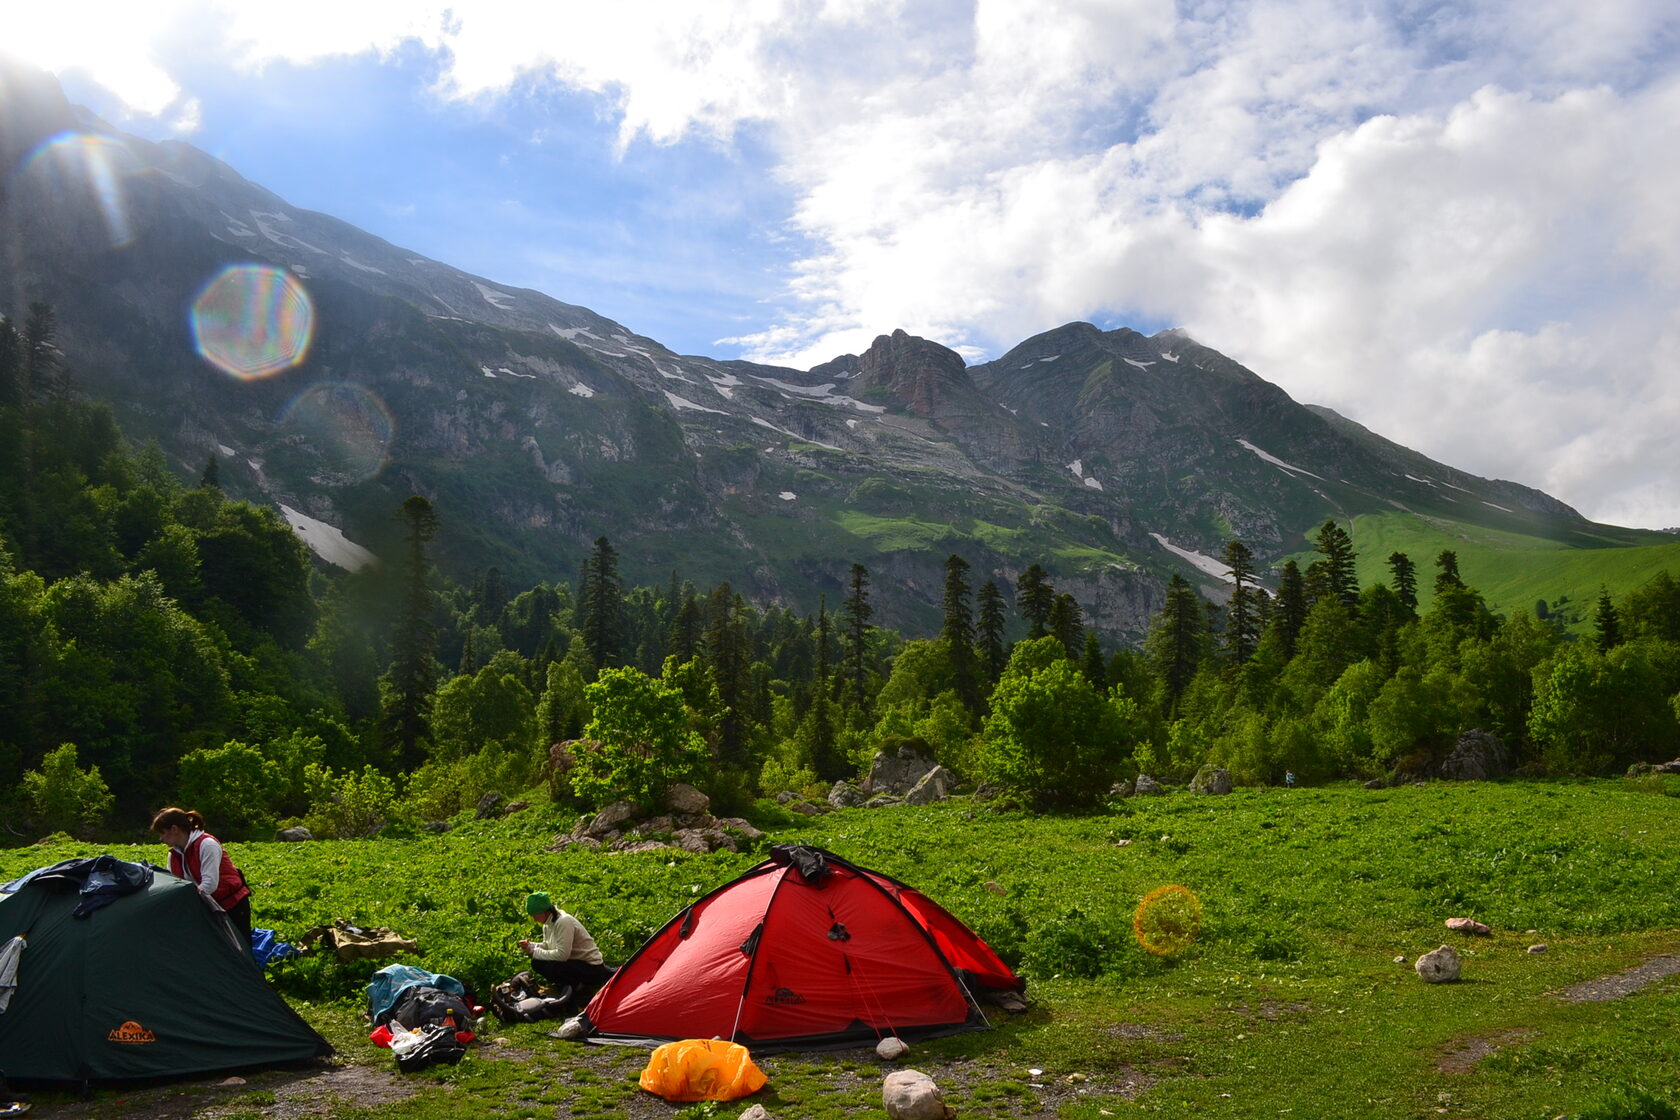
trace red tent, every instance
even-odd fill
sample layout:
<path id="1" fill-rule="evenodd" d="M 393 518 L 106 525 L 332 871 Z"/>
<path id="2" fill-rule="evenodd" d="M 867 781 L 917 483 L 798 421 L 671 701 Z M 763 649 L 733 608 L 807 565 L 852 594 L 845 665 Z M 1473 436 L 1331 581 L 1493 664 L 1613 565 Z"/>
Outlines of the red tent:
<path id="1" fill-rule="evenodd" d="M 978 1001 L 991 992 L 1022 992 L 1023 983 L 972 930 L 914 888 L 817 848 L 787 845 L 773 848 L 769 859 L 690 905 L 649 940 L 595 996 L 584 1013 L 591 1041 L 651 1043 L 686 1038 L 726 1038 L 760 1052 L 875 1039 L 882 1036 L 923 1037 L 986 1026 Z"/>

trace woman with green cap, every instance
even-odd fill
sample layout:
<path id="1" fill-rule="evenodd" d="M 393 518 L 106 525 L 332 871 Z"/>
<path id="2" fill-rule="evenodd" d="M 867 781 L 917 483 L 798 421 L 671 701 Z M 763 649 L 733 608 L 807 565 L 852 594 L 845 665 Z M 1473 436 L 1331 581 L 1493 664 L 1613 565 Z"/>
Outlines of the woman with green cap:
<path id="1" fill-rule="evenodd" d="M 526 904 L 527 913 L 542 929 L 542 941 L 521 940 L 518 947 L 532 958 L 533 969 L 556 986 L 571 988 L 571 996 L 581 1005 L 612 976 L 615 970 L 605 965 L 597 944 L 579 920 L 556 907 L 547 893 L 539 891 L 529 895 Z"/>

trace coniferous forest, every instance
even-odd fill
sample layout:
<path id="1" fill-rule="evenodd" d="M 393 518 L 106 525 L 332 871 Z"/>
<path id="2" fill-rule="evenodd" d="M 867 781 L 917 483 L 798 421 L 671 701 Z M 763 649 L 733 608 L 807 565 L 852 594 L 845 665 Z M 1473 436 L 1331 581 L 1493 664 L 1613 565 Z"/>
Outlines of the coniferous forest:
<path id="1" fill-rule="evenodd" d="M 662 587 L 625 587 L 611 540 L 601 535 L 574 580 L 511 588 L 493 566 L 461 585 L 438 573 L 431 552 L 464 513 L 412 496 L 394 510 L 406 546 L 382 566 L 351 574 L 319 565 L 276 513 L 223 495 L 215 459 L 184 480 L 155 446 L 129 447 L 108 409 L 79 397 L 47 306 L 34 305 L 23 322 L 0 322 L 0 510 L 0 814 L 15 843 L 52 833 L 131 836 L 166 802 L 196 806 L 226 835 L 259 836 L 301 822 L 319 836 L 363 836 L 410 829 L 472 807 L 484 793 L 536 790 L 587 807 L 623 797 L 650 801 L 669 781 L 692 780 L 730 811 L 787 788 L 811 792 L 864 773 L 877 750 L 913 745 L 964 781 L 989 784 L 1030 808 L 1077 808 L 1102 802 L 1113 784 L 1141 772 L 1179 782 L 1216 763 L 1245 785 L 1429 777 L 1467 730 L 1496 737 L 1514 774 L 1607 774 L 1680 755 L 1680 585 L 1666 572 L 1618 600 L 1600 594 L 1589 638 L 1569 638 L 1551 619 L 1495 614 L 1460 576 L 1455 554 L 1386 556 L 1387 581 L 1358 587 L 1350 533 L 1332 520 L 1315 534 L 1313 560 L 1262 573 L 1241 540 L 1225 547 L 1235 589 L 1217 606 L 1175 576 L 1142 650 L 1107 648 L 1038 564 L 1007 587 L 947 558 L 940 633 L 910 637 L 874 624 L 870 571 L 853 564 L 844 596 L 808 614 L 748 602 L 727 583 L 697 588 L 676 571 Z M 1420 614 L 1419 585 L 1435 592 Z"/>

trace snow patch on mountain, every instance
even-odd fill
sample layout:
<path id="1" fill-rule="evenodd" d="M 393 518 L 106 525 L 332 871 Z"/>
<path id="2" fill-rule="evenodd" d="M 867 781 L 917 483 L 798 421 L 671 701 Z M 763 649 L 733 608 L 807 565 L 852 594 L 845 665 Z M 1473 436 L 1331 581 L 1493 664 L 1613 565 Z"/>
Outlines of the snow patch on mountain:
<path id="1" fill-rule="evenodd" d="M 1231 568 L 1219 560 L 1211 556 L 1176 546 L 1161 534 L 1152 531 L 1148 534 L 1163 548 L 1191 564 L 1199 570 L 1216 578 L 1229 582 L 1231 577 Z"/>
<path id="2" fill-rule="evenodd" d="M 295 532 L 313 552 L 327 562 L 349 571 L 357 571 L 377 563 L 375 555 L 365 548 L 351 541 L 336 527 L 315 519 L 283 504 L 279 507 L 283 516 Z"/>
<path id="3" fill-rule="evenodd" d="M 663 391 L 664 395 L 673 408 L 680 410 L 689 410 L 722 415 L 731 415 L 728 412 L 699 405 L 695 403 L 668 391 Z"/>
<path id="4" fill-rule="evenodd" d="M 1163 359 L 1172 362 L 1177 363 L 1180 358 L 1170 351 L 1165 351 L 1161 354 Z"/>
<path id="5" fill-rule="evenodd" d="M 587 327 L 562 328 L 553 323 L 548 323 L 549 329 L 562 338 L 569 341 L 573 341 L 580 336 L 586 336 L 601 341 L 598 336 L 594 335 Z"/>
<path id="6" fill-rule="evenodd" d="M 797 494 L 791 491 L 781 491 L 778 496 L 781 500 L 788 501 L 796 500 Z"/>
<path id="7" fill-rule="evenodd" d="M 842 449 L 834 445 L 825 443 L 819 440 L 796 433 L 784 428 L 779 427 L 759 417 L 751 417 L 753 423 L 781 434 L 798 441 L 840 452 Z"/>
<path id="8" fill-rule="evenodd" d="M 1264 461 L 1287 471 L 1294 473 L 1322 479 L 1319 475 L 1284 461 L 1270 454 L 1247 440 L 1239 438 L 1237 442 L 1242 446 L 1256 455 Z"/>
<path id="9" fill-rule="evenodd" d="M 1125 358 L 1124 361 L 1140 370 L 1147 370 L 1155 363 L 1151 361 L 1148 362 L 1136 360 L 1129 358 Z"/>
<path id="10" fill-rule="evenodd" d="M 1095 476 L 1088 476 L 1082 480 L 1085 486 L 1100 491 L 1104 489 L 1100 481 Z"/>
<path id="11" fill-rule="evenodd" d="M 342 253 L 339 258 L 341 262 L 361 271 L 383 276 L 388 274 L 383 270 L 373 266 L 363 264 L 355 260 L 346 253 Z"/>
<path id="12" fill-rule="evenodd" d="M 1514 513 L 1514 511 L 1508 508 L 1489 501 L 1483 500 L 1482 504 L 1491 508 L 1508 513 Z"/>
<path id="13" fill-rule="evenodd" d="M 568 392 L 586 399 L 591 398 L 596 395 L 596 391 L 582 382 L 578 382 L 570 387 Z"/>
<path id="14" fill-rule="evenodd" d="M 513 295 L 486 286 L 474 280 L 472 283 L 486 302 L 500 310 L 506 310 L 515 299 Z"/>

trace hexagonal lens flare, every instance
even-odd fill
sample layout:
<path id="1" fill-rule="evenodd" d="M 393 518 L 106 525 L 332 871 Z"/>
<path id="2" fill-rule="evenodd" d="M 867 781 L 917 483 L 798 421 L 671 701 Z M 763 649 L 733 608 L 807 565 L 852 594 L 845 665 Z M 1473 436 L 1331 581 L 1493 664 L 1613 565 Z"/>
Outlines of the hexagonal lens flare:
<path id="1" fill-rule="evenodd" d="M 354 483 L 375 477 L 384 467 L 396 426 L 388 409 L 377 395 L 363 386 L 340 382 L 321 382 L 309 387 L 288 406 L 280 421 L 286 433 L 301 436 L 320 456 L 321 464 L 336 483 Z"/>
<path id="2" fill-rule="evenodd" d="M 314 313 L 311 298 L 297 278 L 285 270 L 265 265 L 238 265 L 224 269 L 205 286 L 191 306 L 190 323 L 196 349 L 206 360 L 228 374 L 244 380 L 267 377 L 299 364 L 305 357 L 313 335 Z"/>

